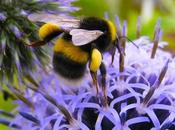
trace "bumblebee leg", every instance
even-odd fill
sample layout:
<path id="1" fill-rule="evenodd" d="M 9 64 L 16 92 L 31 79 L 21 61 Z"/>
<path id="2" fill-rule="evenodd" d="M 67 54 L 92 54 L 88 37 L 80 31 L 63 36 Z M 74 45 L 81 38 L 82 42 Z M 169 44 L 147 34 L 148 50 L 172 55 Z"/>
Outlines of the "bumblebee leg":
<path id="1" fill-rule="evenodd" d="M 96 89 L 96 95 L 98 95 L 99 91 L 98 83 L 97 78 L 97 72 L 94 72 L 90 71 L 91 76 L 93 80 L 93 84 L 95 85 Z"/>
<path id="2" fill-rule="evenodd" d="M 107 107 L 108 105 L 107 93 L 106 86 L 106 68 L 103 62 L 102 62 L 100 66 L 100 72 L 102 77 L 101 81 L 102 85 L 102 89 L 104 97 L 104 106 Z"/>
<path id="3" fill-rule="evenodd" d="M 120 46 L 119 39 L 117 38 L 115 42 L 115 46 L 120 54 L 122 53 Z"/>
<path id="4" fill-rule="evenodd" d="M 99 91 L 97 77 L 97 72 L 101 64 L 102 58 L 101 52 L 97 49 L 96 49 L 94 44 L 92 45 L 91 56 L 89 60 L 89 67 L 91 76 L 93 80 L 93 84 L 96 86 L 97 94 L 98 96 Z"/>
<path id="5" fill-rule="evenodd" d="M 114 58 L 116 50 L 116 48 L 114 46 L 111 50 L 112 59 L 111 60 L 111 66 L 113 66 Z"/>

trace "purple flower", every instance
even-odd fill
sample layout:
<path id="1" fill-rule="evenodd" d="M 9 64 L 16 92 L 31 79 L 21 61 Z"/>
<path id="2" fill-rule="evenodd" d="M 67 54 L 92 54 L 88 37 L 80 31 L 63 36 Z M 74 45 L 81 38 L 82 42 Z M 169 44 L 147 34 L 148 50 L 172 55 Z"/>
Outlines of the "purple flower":
<path id="1" fill-rule="evenodd" d="M 106 84 L 107 88 L 108 106 L 104 106 L 104 101 L 102 89 L 100 88 L 98 96 L 97 96 L 91 79 L 84 80 L 82 86 L 73 91 L 67 86 L 61 86 L 56 74 L 52 71 L 52 66 L 48 66 L 44 69 L 42 69 L 38 66 L 37 72 L 33 73 L 23 81 L 27 85 L 27 89 L 23 95 L 20 91 L 9 86 L 13 93 L 20 99 L 15 102 L 18 106 L 17 111 L 19 112 L 9 124 L 10 129 L 15 126 L 20 130 L 24 130 L 28 129 L 33 130 L 91 130 L 142 130 L 163 130 L 168 129 L 172 130 L 175 129 L 175 111 L 174 107 L 175 91 L 174 84 L 175 86 L 175 60 L 170 53 L 164 51 L 160 49 L 168 43 L 160 41 L 161 37 L 161 31 L 157 31 L 156 27 L 156 34 L 152 44 L 148 37 L 141 37 L 132 42 L 136 44 L 127 43 L 125 47 L 121 45 L 121 49 L 125 51 L 125 56 L 116 52 L 113 66 L 111 66 L 111 56 L 108 54 L 104 54 L 103 59 L 107 69 L 107 82 Z M 125 21 L 120 34 L 124 37 L 126 34 L 126 23 Z M 98 75 L 98 79 L 100 79 L 102 75 Z M 120 25 L 119 20 L 117 20 L 119 25 Z M 124 62 L 120 62 L 122 59 Z"/>
<path id="2" fill-rule="evenodd" d="M 46 60 L 48 54 L 46 52 L 43 48 L 33 48 L 27 47 L 26 43 L 27 44 L 30 44 L 31 42 L 38 41 L 39 39 L 36 33 L 36 30 L 38 26 L 39 28 L 38 24 L 34 23 L 27 18 L 28 15 L 41 11 L 42 12 L 47 12 L 54 13 L 58 15 L 63 15 L 67 14 L 68 16 L 68 12 L 71 11 L 75 10 L 77 8 L 72 7 L 71 4 L 72 0 L 61 1 L 57 0 L 36 0 L 28 1 L 22 2 L 24 1 L 8 0 L 2 0 L 0 3 L 0 22 L 1 26 L 0 31 L 0 53 L 0 67 L 1 70 L 0 75 L 1 83 L 6 84 L 8 83 L 2 79 L 6 79 L 13 84 L 16 79 L 20 82 L 22 81 L 19 80 L 23 79 L 23 75 L 32 71 L 35 69 L 35 65 L 33 63 L 36 59 L 44 65 L 47 61 Z M 5 86 L 7 85 L 3 85 L 1 86 Z M 63 9 L 58 9 L 61 8 Z"/>
<path id="3" fill-rule="evenodd" d="M 75 130 L 79 129 L 84 130 L 112 130 L 110 129 L 121 130 L 123 129 L 128 130 L 138 130 L 142 129 L 146 130 L 169 129 L 175 129 L 174 121 L 175 119 L 174 101 L 175 93 L 174 84 L 175 74 L 174 76 L 175 65 L 175 61 L 169 53 L 165 52 L 158 48 L 154 59 L 150 59 L 152 45 L 148 38 L 142 37 L 133 42 L 139 46 L 139 49 L 131 44 L 126 44 L 125 67 L 124 72 L 120 73 L 119 70 L 119 65 L 118 54 L 115 55 L 114 67 L 110 67 L 110 56 L 107 54 L 104 55 L 104 61 L 107 67 L 108 76 L 107 77 L 107 83 L 108 107 L 104 107 L 101 102 L 102 94 L 97 97 L 93 87 L 88 84 L 92 81 L 84 81 L 84 84 L 78 89 L 76 93 L 62 93 L 58 79 L 52 70 L 38 71 L 39 75 L 43 75 L 37 84 L 40 89 L 35 89 L 34 84 L 35 83 L 29 82 L 29 88 L 33 90 L 28 90 L 24 96 L 33 104 L 33 108 L 31 108 L 26 104 L 20 102 L 18 109 L 20 113 L 11 123 L 11 125 L 17 125 L 22 130 L 28 129 L 32 130 L 39 129 L 55 130 L 62 129 L 70 129 Z M 34 78 L 39 77 L 37 73 L 35 73 Z M 163 42 L 159 42 L 160 46 L 164 44 Z M 119 78 L 123 76 L 122 80 Z"/>

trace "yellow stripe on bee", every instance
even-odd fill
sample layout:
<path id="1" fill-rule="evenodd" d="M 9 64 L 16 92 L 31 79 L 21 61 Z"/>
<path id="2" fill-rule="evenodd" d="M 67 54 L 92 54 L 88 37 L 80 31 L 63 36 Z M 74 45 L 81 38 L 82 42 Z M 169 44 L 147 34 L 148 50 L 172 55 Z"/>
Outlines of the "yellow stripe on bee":
<path id="1" fill-rule="evenodd" d="M 99 68 L 101 64 L 102 60 L 102 56 L 100 52 L 96 49 L 93 49 L 92 52 L 91 58 L 90 69 L 91 71 L 96 72 Z"/>
<path id="2" fill-rule="evenodd" d="M 110 31 L 112 39 L 112 41 L 116 40 L 116 34 L 117 36 L 116 31 L 117 31 L 115 26 L 111 21 L 107 20 Z"/>
<path id="3" fill-rule="evenodd" d="M 86 63 L 88 61 L 89 55 L 88 53 L 84 51 L 80 48 L 76 46 L 75 47 L 72 43 L 65 40 L 61 38 L 59 38 L 56 42 L 54 48 L 53 47 L 54 51 L 55 52 L 59 52 L 63 53 L 66 57 L 76 62 L 81 63 Z"/>
<path id="4" fill-rule="evenodd" d="M 60 29 L 60 27 L 54 24 L 50 23 L 48 23 L 44 24 L 44 25 L 40 27 L 39 32 L 39 36 L 42 40 L 46 38 L 46 37 L 54 32 L 61 30 Z"/>

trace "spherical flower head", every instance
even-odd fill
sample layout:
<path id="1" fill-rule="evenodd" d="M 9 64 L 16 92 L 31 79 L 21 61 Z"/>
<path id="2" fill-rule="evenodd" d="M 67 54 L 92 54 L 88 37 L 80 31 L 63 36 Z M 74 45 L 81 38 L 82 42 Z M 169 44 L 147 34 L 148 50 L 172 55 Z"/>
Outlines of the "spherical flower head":
<path id="1" fill-rule="evenodd" d="M 103 62 L 105 63 L 107 71 L 106 87 L 107 105 L 104 96 L 104 91 L 100 82 L 102 77 L 100 73 L 98 73 L 99 92 L 98 95 L 92 82 L 92 79 L 84 80 L 82 85 L 76 90 L 69 89 L 69 86 L 61 86 L 56 74 L 52 70 L 52 66 L 44 69 L 38 68 L 38 72 L 32 73 L 30 77 L 26 77 L 25 83 L 28 89 L 22 94 L 20 90 L 9 87 L 16 95 L 20 99 L 15 102 L 18 106 L 17 110 L 19 114 L 8 123 L 10 128 L 15 127 L 20 130 L 25 130 L 27 129 L 34 130 L 38 129 L 43 130 L 97 130 L 156 130 L 175 129 L 175 111 L 174 107 L 175 89 L 174 87 L 175 83 L 175 61 L 169 53 L 164 51 L 161 49 L 167 42 L 161 42 L 158 36 L 162 32 L 158 30 L 153 44 L 147 37 L 140 37 L 134 41 L 134 45 L 130 43 L 126 43 L 125 49 L 121 47 L 122 52 L 116 53 L 113 65 L 111 65 L 111 56 L 107 52 L 103 57 Z M 126 35 L 126 28 L 124 26 L 123 34 Z M 158 44 L 156 48 L 154 47 L 158 40 Z M 126 21 L 124 25 L 126 26 Z"/>

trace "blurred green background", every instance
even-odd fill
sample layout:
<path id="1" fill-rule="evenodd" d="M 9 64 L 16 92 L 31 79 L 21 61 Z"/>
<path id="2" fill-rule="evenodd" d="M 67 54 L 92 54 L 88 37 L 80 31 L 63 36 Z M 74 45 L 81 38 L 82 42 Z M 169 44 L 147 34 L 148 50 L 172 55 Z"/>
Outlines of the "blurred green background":
<path id="1" fill-rule="evenodd" d="M 161 27 L 163 30 L 163 37 L 162 39 L 169 42 L 169 44 L 165 49 L 169 51 L 174 55 L 175 53 L 175 22 L 175 9 L 173 5 L 175 5 L 175 0 L 169 0 L 165 2 L 164 0 L 77 0 L 77 1 L 72 4 L 72 5 L 77 6 L 81 8 L 82 9 L 76 12 L 71 12 L 71 14 L 77 17 L 86 16 L 93 16 L 104 17 L 104 12 L 108 12 L 111 20 L 114 20 L 114 15 L 117 15 L 120 19 L 121 23 L 125 20 L 127 20 L 128 32 L 127 30 L 128 36 L 132 40 L 136 38 L 136 25 L 138 17 L 139 16 L 141 16 L 141 20 L 142 24 L 141 29 L 141 35 L 146 35 L 150 36 L 151 39 L 153 36 L 155 25 L 158 19 L 162 20 L 161 21 Z M 0 94 L 0 109 L 6 110 L 7 111 L 11 111 L 14 106 L 11 100 L 5 101 L 3 101 L 2 94 Z M 0 125 L 0 130 L 7 130 L 4 126 Z"/>

